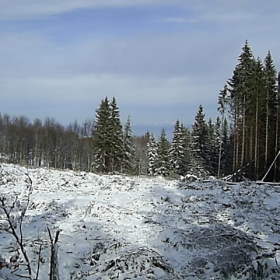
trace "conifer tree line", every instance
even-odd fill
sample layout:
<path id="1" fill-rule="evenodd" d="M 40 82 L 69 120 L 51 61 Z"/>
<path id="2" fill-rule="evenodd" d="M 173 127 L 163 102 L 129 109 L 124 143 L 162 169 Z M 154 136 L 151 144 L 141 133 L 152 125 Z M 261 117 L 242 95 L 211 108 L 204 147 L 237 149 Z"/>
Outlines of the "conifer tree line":
<path id="1" fill-rule="evenodd" d="M 231 126 L 231 131 L 233 156 L 232 168 L 237 177 L 244 176 L 251 179 L 261 179 L 264 175 L 276 157 L 280 147 L 279 136 L 279 84 L 279 75 L 274 64 L 270 50 L 262 63 L 261 58 L 255 58 L 247 41 L 246 41 L 232 76 L 228 81 L 219 97 L 221 110 L 226 114 Z M 279 166 L 280 162 L 278 158 L 269 173 L 267 178 L 271 181 L 279 181 L 280 177 Z"/>
<path id="2" fill-rule="evenodd" d="M 247 41 L 243 47 L 232 76 L 219 93 L 217 110 L 219 114 L 214 124 L 211 119 L 206 121 L 202 105 L 200 105 L 192 128 L 188 129 L 177 121 L 174 128 L 173 137 L 169 150 L 169 172 L 181 175 L 190 174 L 202 177 L 213 175 L 219 177 L 228 176 L 234 180 L 242 180 L 246 178 L 254 180 L 265 179 L 271 181 L 280 181 L 280 156 L 278 157 L 280 149 L 280 75 L 277 71 L 270 50 L 262 63 L 261 58 L 255 58 Z M 149 153 L 149 172 L 159 173 L 155 153 Z M 154 147 L 154 141 L 152 137 L 150 146 Z"/>
<path id="3" fill-rule="evenodd" d="M 0 116 L 0 146 L 1 160 L 6 162 L 37 167 L 48 167 L 106 173 L 118 172 L 137 175 L 160 175 L 165 176 L 184 175 L 189 172 L 198 176 L 212 175 L 216 174 L 218 154 L 213 151 L 217 151 L 218 142 L 217 138 L 219 127 L 212 124 L 211 119 L 207 124 L 201 105 L 194 122 L 193 130 L 186 128 L 178 119 L 175 123 L 172 142 L 168 140 L 164 128 L 157 139 L 153 134 L 148 132 L 142 136 L 133 136 L 129 117 L 123 126 L 121 122 L 119 109 L 115 97 L 110 101 L 106 96 L 96 111 L 94 120 L 89 120 L 80 126 L 76 121 L 65 128 L 53 119 L 46 118 L 44 122 L 36 118 L 32 123 L 24 116 L 12 117 L 6 114 Z"/>
<path id="4" fill-rule="evenodd" d="M 277 72 L 270 51 L 262 62 L 260 58 L 255 58 L 247 41 L 246 41 L 232 75 L 218 94 L 218 104 L 217 108 L 218 116 L 214 121 L 205 117 L 203 106 L 199 105 L 192 127 L 187 127 L 177 119 L 174 125 L 172 140 L 168 140 L 164 128 L 158 138 L 149 132 L 141 136 L 134 136 L 131 127 L 130 116 L 125 124 L 121 123 L 120 112 L 115 98 L 102 100 L 95 112 L 95 120 L 87 120 L 82 126 L 76 122 L 64 127 L 53 119 L 47 117 L 44 122 L 36 118 L 32 123 L 25 116 L 13 117 L 6 114 L 0 116 L 0 152 L 2 161 L 23 164 L 38 167 L 43 166 L 57 168 L 90 171 L 101 173 L 117 172 L 138 175 L 159 175 L 172 177 L 189 174 L 200 177 L 215 176 L 220 177 L 231 175 L 233 180 L 241 180 L 245 178 L 256 180 L 261 179 L 268 170 L 270 170 L 266 179 L 272 181 L 280 181 L 280 159 L 276 160 L 274 165 L 269 169 L 280 149 L 279 112 L 280 76 Z"/>

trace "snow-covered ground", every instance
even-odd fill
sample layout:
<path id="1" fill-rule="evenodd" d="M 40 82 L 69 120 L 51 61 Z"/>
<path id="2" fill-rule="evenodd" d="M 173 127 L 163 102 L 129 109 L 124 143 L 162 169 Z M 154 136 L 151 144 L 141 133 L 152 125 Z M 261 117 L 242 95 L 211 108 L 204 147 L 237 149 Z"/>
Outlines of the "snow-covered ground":
<path id="1" fill-rule="evenodd" d="M 33 190 L 30 197 L 29 207 L 23 221 L 24 242 L 35 272 L 38 261 L 38 252 L 41 244 L 41 259 L 39 279 L 48 279 L 50 250 L 47 226 L 53 234 L 59 229 L 61 230 L 58 243 L 58 251 L 60 279 L 218 279 L 280 279 L 280 196 L 280 185 L 258 185 L 254 183 L 231 184 L 213 179 L 206 182 L 182 183 L 160 177 L 153 178 L 116 175 L 99 175 L 90 173 L 44 169 L 28 169 L 24 167 L 5 164 L 0 165 L 0 194 L 13 202 L 16 195 L 19 202 L 26 199 L 29 182 L 27 172 L 32 181 Z M 16 246 L 13 236 L 4 230 L 4 221 L 0 219 L 0 258 L 8 260 L 15 255 Z M 18 271 L 11 274 L 11 269 L 0 265 L 0 279 L 17 279 L 21 266 Z M 0 214 L 3 219 L 4 215 L 0 209 Z"/>

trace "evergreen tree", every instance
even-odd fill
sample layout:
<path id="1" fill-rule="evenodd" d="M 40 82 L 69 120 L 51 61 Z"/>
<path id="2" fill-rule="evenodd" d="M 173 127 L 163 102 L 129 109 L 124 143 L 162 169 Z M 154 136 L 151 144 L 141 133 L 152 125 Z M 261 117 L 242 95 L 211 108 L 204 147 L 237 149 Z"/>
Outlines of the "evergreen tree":
<path id="1" fill-rule="evenodd" d="M 219 118 L 217 118 L 216 122 L 214 125 L 210 117 L 207 125 L 208 127 L 208 146 L 206 143 L 206 168 L 209 174 L 215 176 L 216 176 L 218 172 L 219 156 L 220 138 L 219 134 L 220 132 L 221 122 Z"/>
<path id="2" fill-rule="evenodd" d="M 136 163 L 137 162 L 133 162 L 133 160 L 135 155 L 135 151 L 134 142 L 133 144 L 134 139 L 132 133 L 131 125 L 130 121 L 130 117 L 128 117 L 127 121 L 124 127 L 124 133 L 123 140 L 124 148 L 123 165 L 123 171 L 127 173 L 131 173 L 133 170 L 133 164 L 135 167 Z"/>
<path id="3" fill-rule="evenodd" d="M 192 164 L 193 174 L 197 176 L 205 176 L 212 172 L 212 168 L 211 163 L 209 159 L 209 132 L 207 123 L 206 123 L 202 105 L 200 105 L 197 113 L 195 117 L 195 121 L 193 125 L 191 150 L 192 154 Z"/>
<path id="4" fill-rule="evenodd" d="M 124 148 L 123 139 L 123 131 L 121 122 L 120 117 L 119 109 L 116 102 L 116 99 L 113 97 L 112 101 L 110 103 L 110 121 L 109 128 L 111 132 L 110 136 L 109 137 L 111 143 L 110 144 L 110 154 L 109 171 L 113 172 L 117 171 L 117 172 L 121 171 L 122 167 L 123 160 L 125 152 Z"/>
<path id="5" fill-rule="evenodd" d="M 222 148 L 221 167 L 221 171 L 220 175 L 228 175 L 232 174 L 233 151 L 233 142 L 231 138 L 230 128 L 228 124 L 227 118 L 225 118 L 223 124 L 222 122 L 221 137 Z"/>
<path id="6" fill-rule="evenodd" d="M 166 137 L 166 134 L 164 129 L 162 129 L 161 134 L 158 141 L 158 149 L 156 161 L 156 168 L 155 170 L 156 174 L 166 176 L 169 174 L 169 143 Z"/>
<path id="7" fill-rule="evenodd" d="M 171 144 L 169 151 L 169 157 L 171 166 L 171 170 L 174 174 L 181 175 L 185 175 L 186 167 L 186 151 L 184 135 L 183 126 L 181 125 L 179 120 L 177 120 L 174 126 L 173 136 Z"/>
<path id="8" fill-rule="evenodd" d="M 276 144 L 277 135 L 276 134 L 278 123 L 277 124 L 278 106 L 277 80 L 277 72 L 273 62 L 273 60 L 271 55 L 269 51 L 265 59 L 264 70 L 265 83 L 266 99 L 266 134 L 265 157 L 265 165 L 267 169 L 271 163 L 278 152 L 278 148 Z"/>
<path id="9" fill-rule="evenodd" d="M 153 134 L 149 134 L 149 140 L 147 144 L 147 161 L 148 165 L 147 170 L 148 175 L 156 175 L 156 160 L 158 156 L 158 146 L 156 142 L 155 138 Z"/>
<path id="10" fill-rule="evenodd" d="M 182 124 L 181 125 L 182 141 L 184 150 L 183 148 L 184 153 L 183 158 L 182 173 L 183 175 L 187 174 L 189 170 L 189 166 L 191 154 L 190 147 L 192 135 L 192 132 Z"/>
<path id="11" fill-rule="evenodd" d="M 250 141 L 249 145 L 247 149 L 250 153 L 249 161 L 254 163 L 250 165 L 250 174 L 252 179 L 259 179 L 260 174 L 264 172 L 266 163 L 265 164 L 266 152 L 266 105 L 266 95 L 265 84 L 264 69 L 262 61 L 258 58 L 255 65 L 254 72 L 254 85 L 253 89 L 254 93 L 252 96 L 251 103 L 252 109 L 250 131 L 251 129 Z"/>
<path id="12" fill-rule="evenodd" d="M 94 155 L 94 169 L 99 172 L 109 172 L 110 161 L 111 157 L 112 144 L 111 139 L 111 113 L 109 101 L 107 97 L 101 101 L 100 107 L 96 110 L 95 121 L 95 125 L 93 133 Z"/>
<path id="13" fill-rule="evenodd" d="M 223 89 L 223 90 L 220 91 L 218 98 L 218 110 L 221 115 L 221 121 L 217 119 L 216 125 L 219 144 L 219 154 L 218 159 L 217 176 L 220 177 L 221 173 L 222 158 L 224 153 L 223 144 L 223 136 L 222 138 L 223 132 L 223 127 L 225 118 L 227 99 L 228 92 L 227 89 L 227 85 L 225 85 Z"/>
<path id="14" fill-rule="evenodd" d="M 234 71 L 233 76 L 228 82 L 230 95 L 230 112 L 233 123 L 233 140 L 234 144 L 233 167 L 233 171 L 242 170 L 248 161 L 247 157 L 249 152 L 246 148 L 247 143 L 251 134 L 251 117 L 254 111 L 254 108 L 251 103 L 253 93 L 254 85 L 253 73 L 256 62 L 254 58 L 250 46 L 246 40 L 243 51 L 239 57 L 239 62 Z"/>

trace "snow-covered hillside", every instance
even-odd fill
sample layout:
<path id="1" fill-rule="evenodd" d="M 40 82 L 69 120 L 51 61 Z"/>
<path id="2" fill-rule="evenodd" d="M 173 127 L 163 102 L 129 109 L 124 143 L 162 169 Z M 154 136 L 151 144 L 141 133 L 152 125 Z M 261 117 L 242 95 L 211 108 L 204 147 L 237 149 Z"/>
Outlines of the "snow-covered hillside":
<path id="1" fill-rule="evenodd" d="M 38 260 L 38 252 L 41 245 L 41 257 L 39 279 L 48 279 L 49 268 L 50 248 L 47 226 L 54 233 L 61 228 L 58 244 L 58 251 L 60 279 L 218 279 L 280 279 L 280 252 L 280 186 L 258 185 L 253 183 L 231 184 L 212 179 L 207 182 L 183 183 L 162 178 L 131 177 L 119 175 L 100 175 L 89 173 L 43 169 L 28 169 L 13 165 L 1 164 L 0 194 L 12 202 L 17 195 L 20 202 L 26 199 L 29 181 L 28 174 L 32 181 L 33 190 L 30 197 L 29 207 L 23 221 L 24 244 L 33 265 L 32 269 L 36 272 Z M 12 267 L 5 267 L 3 263 L 16 255 L 16 249 L 14 237 L 5 231 L 4 213 L 0 211 L 0 264 L 0 279 L 18 279 L 16 274 L 24 274 L 23 267 L 19 266 L 18 271 L 11 273 Z"/>

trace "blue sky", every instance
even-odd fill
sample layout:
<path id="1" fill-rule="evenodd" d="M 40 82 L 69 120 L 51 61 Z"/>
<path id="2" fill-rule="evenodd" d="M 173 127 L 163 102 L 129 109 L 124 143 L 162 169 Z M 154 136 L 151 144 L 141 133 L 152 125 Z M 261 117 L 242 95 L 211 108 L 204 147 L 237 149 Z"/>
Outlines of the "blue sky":
<path id="1" fill-rule="evenodd" d="M 47 1 L 29 0 L 0 1 L 0 91 L 1 95 L 0 112 L 4 114 L 27 116 L 31 121 L 37 118 L 53 117 L 59 122 L 66 125 L 76 120 L 80 123 L 93 118 L 102 98 L 115 96 L 124 122 L 130 114 L 132 124 L 156 123 L 161 125 L 173 123 L 178 119 L 188 125 L 192 124 L 199 105 L 203 105 L 207 117 L 216 118 L 217 95 L 231 75 L 246 38 L 254 54 L 262 59 L 271 51 L 276 67 L 280 70 L 279 34 L 280 19 L 279 14 L 280 0 L 237 0 L 233 1 L 217 0 L 85 0 L 51 0 Z"/>

